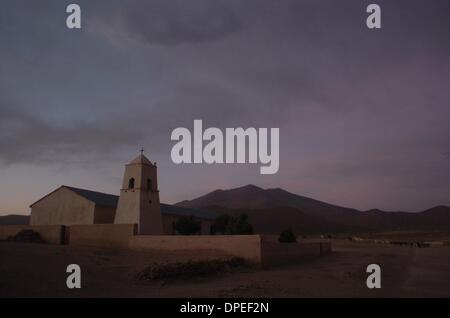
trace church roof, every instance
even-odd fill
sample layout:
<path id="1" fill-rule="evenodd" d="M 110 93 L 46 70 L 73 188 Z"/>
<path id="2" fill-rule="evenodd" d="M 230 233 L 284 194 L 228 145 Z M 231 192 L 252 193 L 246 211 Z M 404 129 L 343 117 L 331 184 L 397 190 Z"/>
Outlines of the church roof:
<path id="1" fill-rule="evenodd" d="M 119 198 L 119 196 L 83 189 L 66 186 L 62 186 L 74 192 L 97 205 L 102 206 L 113 207 L 117 207 Z M 161 203 L 160 205 L 162 214 L 169 214 L 179 216 L 194 216 L 199 218 L 208 219 L 214 219 L 218 216 L 215 212 L 203 211 L 166 204 Z"/>
<path id="2" fill-rule="evenodd" d="M 132 164 L 142 164 L 153 165 L 153 164 L 145 155 L 141 154 L 138 156 L 129 163 Z"/>
<path id="3" fill-rule="evenodd" d="M 104 206 L 112 207 L 116 207 L 117 206 L 119 197 L 115 195 L 108 194 L 82 189 L 67 186 L 63 186 L 78 194 L 97 205 Z"/>
<path id="4" fill-rule="evenodd" d="M 161 203 L 160 205 L 162 214 L 168 214 L 182 216 L 194 216 L 199 218 L 210 219 L 215 219 L 218 215 L 217 213 L 208 211 L 204 211 L 195 209 L 186 208 L 173 205 L 165 204 Z"/>

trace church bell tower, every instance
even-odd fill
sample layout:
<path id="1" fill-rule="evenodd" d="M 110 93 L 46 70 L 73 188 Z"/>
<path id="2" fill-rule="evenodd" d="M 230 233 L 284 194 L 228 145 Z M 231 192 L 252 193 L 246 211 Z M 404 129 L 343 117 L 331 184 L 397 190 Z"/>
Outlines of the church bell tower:
<path id="1" fill-rule="evenodd" d="M 149 159 L 144 156 L 142 150 L 140 155 L 128 164 L 125 167 L 124 177 L 114 221 L 115 224 L 138 224 L 138 234 L 153 235 L 163 235 L 162 219 L 160 207 L 159 192 L 157 184 L 157 170 L 156 163 L 152 163 Z"/>

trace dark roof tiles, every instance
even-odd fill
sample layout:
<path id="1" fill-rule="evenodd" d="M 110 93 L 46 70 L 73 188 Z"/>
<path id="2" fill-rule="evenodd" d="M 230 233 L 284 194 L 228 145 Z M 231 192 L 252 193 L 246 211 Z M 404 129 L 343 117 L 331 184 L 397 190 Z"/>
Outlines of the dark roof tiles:
<path id="1" fill-rule="evenodd" d="M 104 206 L 112 207 L 116 207 L 117 206 L 119 197 L 115 195 L 107 194 L 88 190 L 65 186 L 65 187 L 78 194 L 97 205 Z"/>
<path id="2" fill-rule="evenodd" d="M 74 188 L 75 187 L 63 186 L 74 192 L 99 206 L 117 207 L 118 203 L 119 196 L 97 192 L 84 189 Z M 199 210 L 181 207 L 173 205 L 165 204 L 160 204 L 161 209 L 161 213 L 174 215 L 181 216 L 194 216 L 200 218 L 208 219 L 212 219 L 216 218 L 217 214 L 213 212 Z"/>

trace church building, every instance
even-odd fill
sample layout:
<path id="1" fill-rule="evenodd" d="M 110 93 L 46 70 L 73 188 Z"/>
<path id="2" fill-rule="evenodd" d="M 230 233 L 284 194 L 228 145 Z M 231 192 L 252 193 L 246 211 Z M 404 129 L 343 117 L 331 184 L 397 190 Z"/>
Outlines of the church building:
<path id="1" fill-rule="evenodd" d="M 62 186 L 50 193 L 31 205 L 31 214 L 30 225 L 63 225 L 67 226 L 81 224 L 138 224 L 138 234 L 151 235 L 165 235 L 176 234 L 175 223 L 181 217 L 194 216 L 201 224 L 201 234 L 210 234 L 210 228 L 216 213 L 191 209 L 160 203 L 157 179 L 157 165 L 141 154 L 125 166 L 123 181 L 119 196 L 66 186 Z"/>

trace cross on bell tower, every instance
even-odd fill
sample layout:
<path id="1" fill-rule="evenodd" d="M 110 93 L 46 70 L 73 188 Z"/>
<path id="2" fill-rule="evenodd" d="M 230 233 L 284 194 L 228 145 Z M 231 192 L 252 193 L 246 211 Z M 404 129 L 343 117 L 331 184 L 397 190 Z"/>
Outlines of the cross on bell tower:
<path id="1" fill-rule="evenodd" d="M 157 169 L 156 164 L 152 163 L 148 158 L 143 155 L 144 149 L 140 149 L 141 154 L 128 164 L 126 165 L 118 204 L 114 223 L 119 224 L 138 224 L 138 234 L 146 234 L 159 235 L 163 234 L 162 218 L 160 207 L 159 193 L 157 181 Z"/>

